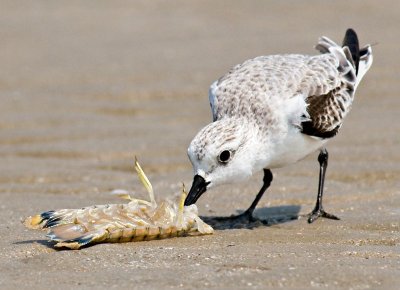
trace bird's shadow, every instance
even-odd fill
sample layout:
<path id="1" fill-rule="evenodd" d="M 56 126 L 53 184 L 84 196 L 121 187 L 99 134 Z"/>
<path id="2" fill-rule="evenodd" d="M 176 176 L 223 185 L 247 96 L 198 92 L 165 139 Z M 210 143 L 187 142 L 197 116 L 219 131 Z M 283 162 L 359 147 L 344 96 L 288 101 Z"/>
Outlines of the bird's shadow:
<path id="1" fill-rule="evenodd" d="M 250 221 L 247 219 L 239 219 L 234 216 L 229 217 L 213 216 L 202 216 L 203 221 L 210 225 L 217 230 L 240 229 L 251 229 L 264 226 L 270 226 L 285 223 L 290 221 L 299 219 L 301 217 L 299 213 L 300 213 L 301 206 L 295 205 L 289 205 L 287 206 L 265 207 L 256 209 L 253 215 L 254 220 Z M 242 213 L 242 211 L 238 211 L 238 214 Z"/>

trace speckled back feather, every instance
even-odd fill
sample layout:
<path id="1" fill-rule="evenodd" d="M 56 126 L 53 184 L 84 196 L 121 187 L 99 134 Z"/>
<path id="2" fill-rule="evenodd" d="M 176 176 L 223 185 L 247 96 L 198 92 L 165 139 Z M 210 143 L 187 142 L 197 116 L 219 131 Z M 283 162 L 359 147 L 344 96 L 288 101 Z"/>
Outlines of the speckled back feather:
<path id="1" fill-rule="evenodd" d="M 372 52 L 369 45 L 359 51 L 357 36 L 353 30 L 348 30 L 344 42 L 345 47 L 341 47 L 327 37 L 321 37 L 316 47 L 322 54 L 314 56 L 291 54 L 293 55 L 276 55 L 256 57 L 234 67 L 210 86 L 209 97 L 214 121 L 234 117 L 242 117 L 255 123 L 266 134 L 274 132 L 271 123 L 279 123 L 278 119 L 282 117 L 278 113 L 285 111 L 282 107 L 290 106 L 291 99 L 301 96 L 308 105 L 307 109 L 295 111 L 291 119 L 294 125 L 300 120 L 302 124 L 302 133 L 325 138 L 334 136 L 340 127 L 344 118 L 350 110 L 356 88 L 362 77 L 369 68 L 372 62 Z M 363 67 L 363 71 L 356 75 L 358 64 Z"/>

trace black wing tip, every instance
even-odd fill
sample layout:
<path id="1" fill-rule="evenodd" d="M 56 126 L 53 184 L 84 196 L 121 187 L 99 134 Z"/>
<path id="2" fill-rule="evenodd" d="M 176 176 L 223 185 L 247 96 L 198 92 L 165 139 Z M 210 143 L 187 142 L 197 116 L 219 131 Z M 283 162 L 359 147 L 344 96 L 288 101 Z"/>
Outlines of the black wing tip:
<path id="1" fill-rule="evenodd" d="M 352 37 L 358 38 L 357 35 L 357 34 L 353 28 L 348 28 L 346 31 L 346 35 L 344 36 L 354 36 Z"/>
<path id="2" fill-rule="evenodd" d="M 340 127 L 340 125 L 336 126 L 333 130 L 327 131 L 322 130 L 318 128 L 314 125 L 312 121 L 304 121 L 306 122 L 302 122 L 302 126 L 301 133 L 302 133 L 309 136 L 318 137 L 323 139 L 327 139 L 332 138 L 338 134 Z"/>
<path id="3" fill-rule="evenodd" d="M 352 58 L 354 62 L 356 70 L 356 73 L 358 73 L 358 69 L 360 57 L 360 53 L 359 42 L 357 34 L 354 29 L 350 28 L 349 27 L 346 31 L 342 46 L 345 47 L 346 45 L 349 49 L 351 53 Z"/>
<path id="4" fill-rule="evenodd" d="M 355 30 L 351 28 L 348 28 L 345 33 L 345 36 L 343 42 L 343 46 L 354 45 L 358 47 L 359 47 L 359 43 L 358 36 Z"/>

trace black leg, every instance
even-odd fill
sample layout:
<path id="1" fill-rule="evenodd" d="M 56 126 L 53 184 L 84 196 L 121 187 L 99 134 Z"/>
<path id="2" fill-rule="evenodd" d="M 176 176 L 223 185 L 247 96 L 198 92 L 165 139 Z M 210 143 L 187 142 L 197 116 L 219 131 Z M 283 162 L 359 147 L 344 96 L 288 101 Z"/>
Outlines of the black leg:
<path id="1" fill-rule="evenodd" d="M 256 197 L 248 209 L 244 212 L 242 214 L 236 215 L 229 217 L 218 218 L 218 220 L 245 220 L 251 222 L 257 220 L 253 217 L 253 213 L 257 205 L 264 193 L 268 188 L 272 182 L 273 178 L 272 172 L 268 169 L 264 169 L 263 185 L 258 193 Z"/>
<path id="2" fill-rule="evenodd" d="M 273 177 L 272 172 L 268 169 L 264 169 L 263 185 L 256 197 L 250 206 L 243 214 L 245 214 L 249 215 L 249 219 L 252 219 L 253 217 L 253 213 L 258 203 L 267 189 L 268 189 L 273 179 Z"/>
<path id="3" fill-rule="evenodd" d="M 311 223 L 313 222 L 320 217 L 328 218 L 330 219 L 339 220 L 339 218 L 334 215 L 328 213 L 324 211 L 322 204 L 325 175 L 328 163 L 328 154 L 327 149 L 323 148 L 320 153 L 318 157 L 318 161 L 320 165 L 319 182 L 317 199 L 315 207 L 311 213 L 310 212 L 308 222 Z"/>

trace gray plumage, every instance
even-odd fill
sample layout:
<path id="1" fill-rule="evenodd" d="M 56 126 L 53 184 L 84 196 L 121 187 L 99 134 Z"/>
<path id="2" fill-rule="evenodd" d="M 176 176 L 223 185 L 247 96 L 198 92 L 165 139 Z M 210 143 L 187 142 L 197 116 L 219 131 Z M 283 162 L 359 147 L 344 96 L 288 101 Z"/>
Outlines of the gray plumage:
<path id="1" fill-rule="evenodd" d="M 314 56 L 293 54 L 289 55 L 281 55 L 263 56 L 248 60 L 241 64 L 237 65 L 212 85 L 210 91 L 210 101 L 214 121 L 233 116 L 237 117 L 241 116 L 251 119 L 260 126 L 271 126 L 265 121 L 273 119 L 276 104 L 284 106 L 286 100 L 302 95 L 308 105 L 307 111 L 303 114 L 311 123 L 310 135 L 320 136 L 335 130 L 341 126 L 343 119 L 350 110 L 354 95 L 354 88 L 357 82 L 356 73 L 352 58 L 347 48 L 343 49 L 328 38 L 322 36 L 316 47 L 323 54 Z M 301 116 L 291 116 L 295 119 L 301 119 Z"/>
<path id="2" fill-rule="evenodd" d="M 352 105 L 356 88 L 372 63 L 372 51 L 369 45 L 360 49 L 356 33 L 351 29 L 347 29 L 342 47 L 326 37 L 320 38 L 315 48 L 322 53 L 314 56 L 295 54 L 263 56 L 248 60 L 234 67 L 210 86 L 209 95 L 213 122 L 205 126 L 193 139 L 188 149 L 188 154 L 194 168 L 195 178 L 189 195 L 185 202 L 186 205 L 194 203 L 205 190 L 220 184 L 243 180 L 258 171 L 264 170 L 264 185 L 247 213 L 251 213 L 262 195 L 272 180 L 271 169 L 297 162 L 316 150 L 322 149 L 319 159 L 320 167 L 320 182 L 318 194 L 318 200 L 322 199 L 323 183 L 327 164 L 328 152 L 323 147 L 329 139 L 336 135 Z M 324 213 L 319 200 L 310 220 L 312 222 L 317 216 L 334 217 Z"/>

